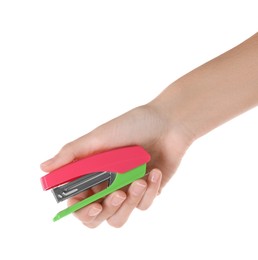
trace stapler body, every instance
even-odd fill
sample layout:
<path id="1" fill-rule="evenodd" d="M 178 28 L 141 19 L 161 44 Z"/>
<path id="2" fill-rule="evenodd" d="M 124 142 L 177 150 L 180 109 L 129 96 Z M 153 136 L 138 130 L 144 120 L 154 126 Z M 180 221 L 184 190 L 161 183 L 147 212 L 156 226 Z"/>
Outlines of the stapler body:
<path id="1" fill-rule="evenodd" d="M 66 165 L 47 174 L 41 178 L 41 183 L 44 190 L 52 189 L 53 194 L 57 202 L 63 201 L 97 185 L 104 182 L 107 182 L 108 186 L 99 192 L 94 194 L 79 202 L 59 212 L 52 220 L 56 221 L 109 194 L 119 189 L 144 176 L 146 172 L 146 163 L 150 160 L 150 156 L 141 146 L 128 146 L 107 151 L 84 158 Z"/>

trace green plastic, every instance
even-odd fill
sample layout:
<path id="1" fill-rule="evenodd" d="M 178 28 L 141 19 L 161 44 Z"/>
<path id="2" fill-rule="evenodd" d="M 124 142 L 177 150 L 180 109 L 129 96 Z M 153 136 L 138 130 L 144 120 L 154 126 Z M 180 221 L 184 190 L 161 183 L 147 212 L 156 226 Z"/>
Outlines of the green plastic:
<path id="1" fill-rule="evenodd" d="M 120 174 L 116 174 L 116 176 L 112 184 L 103 190 L 79 202 L 59 212 L 53 219 L 54 222 L 78 210 L 101 198 L 102 198 L 111 193 L 127 185 L 140 178 L 144 176 L 146 172 L 146 164 L 144 164 L 140 166 L 125 173 Z"/>

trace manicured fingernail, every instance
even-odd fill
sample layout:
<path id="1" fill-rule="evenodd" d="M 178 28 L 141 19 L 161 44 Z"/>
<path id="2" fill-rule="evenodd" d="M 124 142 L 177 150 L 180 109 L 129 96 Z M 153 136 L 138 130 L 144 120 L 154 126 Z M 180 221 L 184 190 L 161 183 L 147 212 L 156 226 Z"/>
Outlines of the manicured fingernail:
<path id="1" fill-rule="evenodd" d="M 88 215 L 94 217 L 92 216 L 96 216 L 101 212 L 101 208 L 93 207 L 89 210 Z"/>
<path id="2" fill-rule="evenodd" d="M 152 174 L 151 178 L 151 182 L 156 183 L 158 182 L 160 177 L 160 173 L 156 171 L 153 171 Z"/>
<path id="3" fill-rule="evenodd" d="M 116 195 L 112 198 L 111 203 L 113 206 L 117 206 L 121 204 L 125 199 L 127 197 L 124 196 Z"/>
<path id="4" fill-rule="evenodd" d="M 141 184 L 143 183 L 136 182 L 133 187 L 133 191 L 132 189 L 133 194 L 137 196 L 141 194 L 145 189 L 146 188 L 146 184 Z"/>

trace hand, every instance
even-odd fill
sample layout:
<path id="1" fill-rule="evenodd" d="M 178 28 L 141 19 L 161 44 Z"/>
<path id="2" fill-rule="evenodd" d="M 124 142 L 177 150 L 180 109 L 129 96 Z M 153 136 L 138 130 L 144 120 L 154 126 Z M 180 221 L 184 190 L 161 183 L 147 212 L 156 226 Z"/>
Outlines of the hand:
<path id="1" fill-rule="evenodd" d="M 183 155 L 191 142 L 182 126 L 174 125 L 165 117 L 163 112 L 150 103 L 144 106 L 138 107 L 100 126 L 91 132 L 65 145 L 56 156 L 41 165 L 42 170 L 48 172 L 60 167 L 76 159 L 82 158 L 91 154 L 118 147 L 132 145 L 140 145 L 146 149 L 151 155 L 151 160 L 147 166 L 147 171 L 150 172 L 147 178 L 138 180 L 134 182 L 129 186 L 122 190 L 118 190 L 111 194 L 101 201 L 93 203 L 75 212 L 75 216 L 88 227 L 94 228 L 106 220 L 111 226 L 120 227 L 125 224 L 132 211 L 136 208 L 143 210 L 147 209 L 152 203 L 154 199 L 169 180 L 176 170 L 180 162 Z M 68 200 L 69 206 L 89 196 L 102 188 L 101 185 L 84 192 Z"/>

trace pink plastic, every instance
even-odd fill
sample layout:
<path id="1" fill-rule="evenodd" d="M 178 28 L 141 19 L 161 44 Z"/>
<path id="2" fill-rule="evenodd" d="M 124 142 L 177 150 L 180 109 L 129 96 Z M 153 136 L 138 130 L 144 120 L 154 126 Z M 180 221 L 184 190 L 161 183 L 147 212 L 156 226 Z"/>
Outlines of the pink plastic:
<path id="1" fill-rule="evenodd" d="M 111 150 L 90 156 L 80 160 L 70 163 L 47 174 L 41 178 L 41 183 L 44 190 L 48 190 L 49 189 L 78 178 L 86 174 L 90 174 L 96 172 L 108 171 L 118 173 L 123 173 L 128 171 L 141 165 L 146 163 L 150 160 L 150 156 L 142 147 L 138 146 L 129 146 Z"/>

